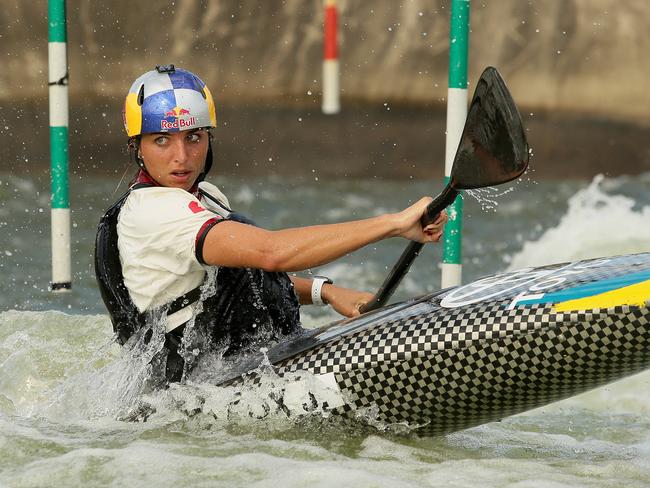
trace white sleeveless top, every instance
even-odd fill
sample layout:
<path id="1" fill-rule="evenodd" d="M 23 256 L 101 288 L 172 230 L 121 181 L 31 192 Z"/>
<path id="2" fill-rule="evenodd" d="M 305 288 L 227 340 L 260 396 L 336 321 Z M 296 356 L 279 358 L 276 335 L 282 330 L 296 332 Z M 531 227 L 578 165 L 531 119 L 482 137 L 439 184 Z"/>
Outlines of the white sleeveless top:
<path id="1" fill-rule="evenodd" d="M 198 199 L 192 194 L 182 189 L 162 187 L 148 187 L 132 191 L 121 209 L 117 225 L 118 246 L 125 284 L 134 303 L 141 312 L 166 304 L 200 285 L 205 276 L 205 268 L 195 257 L 195 247 L 197 236 L 204 226 L 214 219 L 223 220 L 211 207 L 209 199 Z M 221 200 L 228 206 L 227 199 L 214 186 L 201 182 L 201 188 L 207 186 L 212 194 L 216 191 Z"/>

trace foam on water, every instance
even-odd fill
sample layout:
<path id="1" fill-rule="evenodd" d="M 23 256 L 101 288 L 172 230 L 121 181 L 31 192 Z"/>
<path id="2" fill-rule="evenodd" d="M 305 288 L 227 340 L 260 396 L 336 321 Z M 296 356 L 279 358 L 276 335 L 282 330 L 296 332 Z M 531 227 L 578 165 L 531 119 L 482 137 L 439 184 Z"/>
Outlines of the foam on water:
<path id="1" fill-rule="evenodd" d="M 41 418 L 58 424 L 83 426 L 89 423 L 128 420 L 163 425 L 200 416 L 202 426 L 224 428 L 235 424 L 254 430 L 284 431 L 298 424 L 317 423 L 328 419 L 331 409 L 346 403 L 340 392 L 327 378 L 306 373 L 291 374 L 279 377 L 268 363 L 262 365 L 240 385 L 224 387 L 212 386 L 221 375 L 225 366 L 218 353 L 204 358 L 198 373 L 189 375 L 186 384 L 175 384 L 166 390 L 151 389 L 151 367 L 148 362 L 162 346 L 162 338 L 154 338 L 145 345 L 136 341 L 123 348 L 114 343 L 110 330 L 110 323 L 106 316 L 72 316 L 57 312 L 9 312 L 0 313 L 0 413 L 21 418 Z M 391 428 L 374 420 L 376 413 L 363 411 L 356 416 L 357 421 L 381 430 Z"/>
<path id="2" fill-rule="evenodd" d="M 535 241 L 525 243 L 522 249 L 510 259 L 509 271 L 526 267 L 612 255 L 647 251 L 650 240 L 650 206 L 639 207 L 634 199 L 620 194 L 614 195 L 606 193 L 603 188 L 609 181 L 601 175 L 597 175 L 588 187 L 577 192 L 568 202 L 568 209 L 555 227 L 549 228 Z M 617 187 L 610 183 L 609 187 Z"/>
<path id="3" fill-rule="evenodd" d="M 107 333 L 111 329 L 106 316 L 72 316 L 57 312 L 26 312 L 8 311 L 0 313 L 0 398 L 4 398 L 4 405 L 9 406 L 11 411 L 24 415 L 31 415 L 35 407 L 48 399 L 52 387 L 63 379 L 74 375 L 86 365 L 98 366 L 110 361 L 110 356 L 116 354 L 116 350 L 107 345 L 112 341 Z M 100 330 L 103 334 L 97 335 Z"/>

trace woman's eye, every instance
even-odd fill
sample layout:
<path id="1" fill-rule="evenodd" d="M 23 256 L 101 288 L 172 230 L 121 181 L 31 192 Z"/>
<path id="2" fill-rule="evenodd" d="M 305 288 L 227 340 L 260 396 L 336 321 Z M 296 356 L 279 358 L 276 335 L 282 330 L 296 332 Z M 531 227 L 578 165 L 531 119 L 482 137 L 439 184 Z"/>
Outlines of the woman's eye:
<path id="1" fill-rule="evenodd" d="M 200 133 L 193 133 L 188 135 L 188 140 L 191 142 L 198 142 L 201 138 L 201 137 Z"/>
<path id="2" fill-rule="evenodd" d="M 154 143 L 157 145 L 164 145 L 167 141 L 167 137 L 161 136 L 154 139 Z"/>

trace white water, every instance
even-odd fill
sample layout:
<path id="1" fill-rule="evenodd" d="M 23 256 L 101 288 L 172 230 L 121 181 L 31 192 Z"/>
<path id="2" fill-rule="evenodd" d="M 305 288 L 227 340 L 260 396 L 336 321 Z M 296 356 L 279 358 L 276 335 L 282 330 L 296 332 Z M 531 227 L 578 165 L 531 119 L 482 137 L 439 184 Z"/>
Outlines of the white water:
<path id="1" fill-rule="evenodd" d="M 395 433 L 374 422 L 370 411 L 350 423 L 329 417 L 322 405 L 333 393 L 307 376 L 296 382 L 265 373 L 262 386 L 218 388 L 196 382 L 159 392 L 146 391 L 146 365 L 113 343 L 109 319 L 101 310 L 89 270 L 77 274 L 77 296 L 52 296 L 31 285 L 46 280 L 49 270 L 39 247 L 28 251 L 29 238 L 9 209 L 25 207 L 25 199 L 4 194 L 0 217 L 17 230 L 9 242 L 3 242 L 0 266 L 6 273 L 2 291 L 7 310 L 0 312 L 0 486 L 20 487 L 51 486 L 295 486 L 414 487 L 425 486 L 552 487 L 577 486 L 649 486 L 650 474 L 650 373 L 644 373 L 586 394 L 511 418 L 441 438 L 422 438 Z M 650 199 L 645 192 L 649 177 L 634 180 L 598 178 L 590 184 L 536 185 L 516 189 L 486 215 L 467 201 L 466 246 L 467 276 L 517 267 L 625 252 L 647 251 Z M 322 182 L 291 195 L 300 202 L 325 201 L 328 210 L 324 220 L 366 215 L 385 205 L 386 193 L 405 200 L 400 186 L 388 184 L 373 193 Z M 373 289 L 404 245 L 399 242 L 318 270 L 342 283 Z M 424 255 L 401 292 L 408 296 L 435 289 L 438 276 L 436 255 Z M 260 214 L 272 195 L 282 207 L 288 207 L 277 182 L 264 182 L 266 197 L 248 198 L 251 213 Z M 326 322 L 336 317 L 323 309 L 304 310 L 303 319 L 308 326 Z M 92 239 L 96 215 L 87 222 L 76 216 L 81 241 Z M 271 209 L 274 220 L 289 221 L 293 215 Z M 240 205 L 257 190 L 252 187 L 242 187 Z M 26 225 L 42 223 L 39 211 L 32 212 Z M 39 189 L 36 183 L 24 179 L 29 194 Z M 79 268 L 88 270 L 88 259 L 81 254 Z M 308 397 L 308 391 L 316 395 L 315 405 Z M 131 416 L 147 422 L 125 421 Z M 340 192 L 351 196 L 339 200 Z"/>
<path id="2" fill-rule="evenodd" d="M 650 205 L 641 206 L 633 199 L 624 195 L 605 193 L 603 186 L 614 190 L 619 184 L 615 181 L 608 181 L 601 175 L 597 175 L 588 187 L 577 192 L 568 202 L 568 209 L 556 226 L 546 229 L 538 239 L 525 243 L 522 250 L 512 257 L 509 269 L 515 269 L 552 263 L 592 258 L 615 254 L 626 254 L 647 251 L 650 238 Z"/>

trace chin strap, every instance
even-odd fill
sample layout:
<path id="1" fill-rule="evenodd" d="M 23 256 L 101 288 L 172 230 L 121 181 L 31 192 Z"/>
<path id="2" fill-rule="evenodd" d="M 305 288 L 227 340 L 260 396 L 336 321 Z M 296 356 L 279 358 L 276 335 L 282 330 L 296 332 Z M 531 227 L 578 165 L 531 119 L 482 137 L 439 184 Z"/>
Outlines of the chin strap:
<path id="1" fill-rule="evenodd" d="M 208 131 L 209 136 L 209 140 L 208 149 L 204 166 L 204 171 L 200 174 L 195 182 L 195 185 L 203 181 L 212 167 L 213 160 L 212 141 L 212 134 Z"/>

